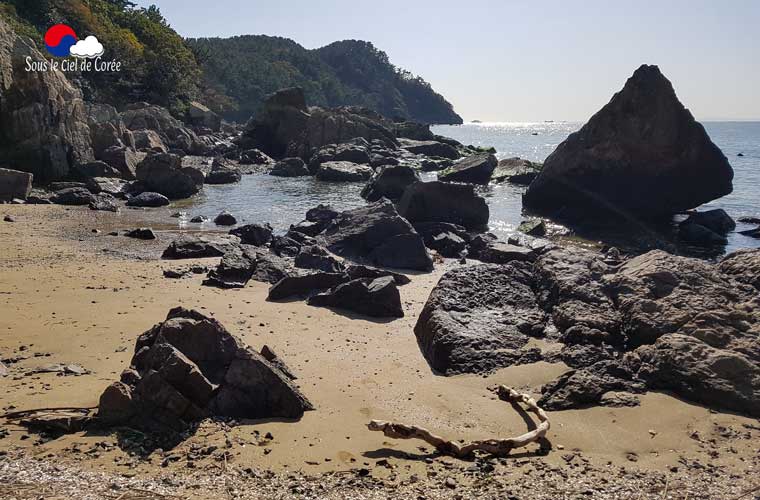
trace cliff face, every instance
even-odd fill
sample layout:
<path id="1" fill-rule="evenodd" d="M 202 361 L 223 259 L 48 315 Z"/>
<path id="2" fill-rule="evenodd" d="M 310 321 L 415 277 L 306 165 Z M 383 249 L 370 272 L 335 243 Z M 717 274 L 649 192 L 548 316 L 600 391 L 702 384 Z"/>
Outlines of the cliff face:
<path id="1" fill-rule="evenodd" d="M 61 72 L 52 70 L 42 71 L 26 71 L 27 57 L 34 61 L 44 61 L 45 57 L 30 39 L 18 36 L 4 20 L 0 17 L 0 164 L 14 169 L 33 173 L 36 180 L 43 182 L 65 178 L 74 165 L 94 160 L 85 106 L 80 90 L 73 86 Z"/>
<path id="2" fill-rule="evenodd" d="M 398 118 L 426 123 L 449 124 L 462 124 L 462 119 L 444 97 L 434 91 L 426 81 L 394 66 L 389 60 L 387 55 L 368 42 L 352 40 L 336 42 L 320 49 L 308 50 L 289 39 L 265 36 L 241 36 L 226 39 L 212 38 L 187 40 L 189 44 L 202 60 L 207 85 L 218 95 L 227 94 L 237 109 L 228 109 L 224 114 L 229 119 L 244 121 L 260 108 L 266 96 L 283 88 L 299 87 L 304 89 L 309 105 L 332 107 L 351 105 L 367 107 L 389 118 Z"/>

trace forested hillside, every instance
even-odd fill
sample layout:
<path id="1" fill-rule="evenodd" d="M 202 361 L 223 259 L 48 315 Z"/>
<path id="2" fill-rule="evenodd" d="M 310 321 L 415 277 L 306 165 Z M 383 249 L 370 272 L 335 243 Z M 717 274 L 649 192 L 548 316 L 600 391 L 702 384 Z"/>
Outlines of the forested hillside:
<path id="1" fill-rule="evenodd" d="M 304 87 L 309 104 L 326 106 L 357 105 L 369 107 L 390 118 L 404 118 L 430 123 L 462 123 L 461 117 L 454 112 L 453 107 L 424 80 L 392 65 L 387 55 L 368 42 L 352 40 L 337 42 L 316 50 L 308 50 L 288 38 L 260 36 L 242 36 L 224 39 L 216 38 L 191 39 L 187 41 L 204 69 L 205 86 L 216 91 L 215 95 L 226 95 L 232 98 L 236 109 L 227 107 L 221 102 L 218 106 L 229 119 L 245 120 L 256 110 L 266 95 L 284 87 L 299 86 Z"/>

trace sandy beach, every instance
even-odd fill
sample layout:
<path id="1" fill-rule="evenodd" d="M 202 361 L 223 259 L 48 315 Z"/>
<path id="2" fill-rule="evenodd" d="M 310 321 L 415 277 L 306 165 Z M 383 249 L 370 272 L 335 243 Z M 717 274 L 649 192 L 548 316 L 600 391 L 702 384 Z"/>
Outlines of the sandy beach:
<path id="1" fill-rule="evenodd" d="M 423 442 L 390 440 L 365 428 L 371 418 L 418 424 L 454 440 L 514 436 L 526 432 L 526 420 L 487 389 L 501 383 L 538 397 L 540 386 L 566 371 L 567 366 L 543 362 L 506 368 L 485 377 L 473 375 L 442 377 L 434 374 L 422 356 L 412 329 L 429 293 L 445 270 L 460 264 L 449 259 L 432 273 L 412 276 L 412 284 L 400 288 L 405 318 L 383 322 L 309 306 L 302 302 L 267 303 L 268 285 L 253 281 L 241 290 L 223 290 L 201 286 L 202 274 L 186 279 L 164 279 L 162 271 L 194 265 L 216 266 L 218 259 L 172 262 L 158 258 L 177 232 L 153 224 L 159 239 L 145 242 L 107 233 L 139 226 L 144 212 L 127 210 L 117 214 L 54 206 L 5 206 L 0 211 L 16 220 L 0 224 L 0 356 L 7 367 L 0 403 L 3 412 L 48 407 L 96 407 L 102 390 L 129 364 L 136 338 L 177 306 L 191 307 L 213 317 L 255 349 L 270 345 L 298 376 L 296 383 L 316 408 L 298 421 L 203 422 L 195 433 L 173 450 L 157 450 L 146 457 L 133 456 L 117 445 L 117 433 L 68 435 L 49 441 L 7 422 L 0 424 L 0 493 L 6 498 L 66 498 L 73 485 L 89 485 L 79 498 L 139 498 L 142 490 L 185 498 L 299 498 L 324 488 L 319 495 L 337 498 L 436 497 L 565 498 L 736 498 L 755 487 L 760 429 L 756 419 L 715 412 L 662 393 L 646 393 L 637 408 L 600 407 L 549 413 L 551 428 L 543 448 L 533 444 L 509 458 L 466 461 L 436 456 Z M 78 364 L 89 372 L 81 376 L 31 372 L 53 363 Z M 535 341 L 545 351 L 559 346 Z"/>

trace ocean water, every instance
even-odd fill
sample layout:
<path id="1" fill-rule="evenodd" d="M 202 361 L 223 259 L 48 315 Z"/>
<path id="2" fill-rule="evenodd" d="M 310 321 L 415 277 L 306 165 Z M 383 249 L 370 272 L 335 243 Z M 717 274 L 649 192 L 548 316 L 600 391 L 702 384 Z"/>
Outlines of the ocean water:
<path id="1" fill-rule="evenodd" d="M 359 194 L 363 186 L 361 183 L 323 183 L 311 177 L 289 179 L 260 174 L 244 176 L 240 184 L 220 186 L 206 186 L 201 194 L 174 206 L 191 216 L 200 214 L 212 217 L 223 210 L 229 210 L 243 223 L 270 222 L 277 231 L 285 231 L 289 226 L 302 220 L 307 210 L 321 203 L 329 204 L 340 210 L 354 208 L 366 204 Z M 704 124 L 711 138 L 724 152 L 735 170 L 734 193 L 702 208 L 723 208 L 735 219 L 745 216 L 760 216 L 760 122 L 709 122 Z M 486 123 L 432 127 L 435 133 L 453 138 L 463 143 L 496 148 L 498 158 L 518 157 L 541 162 L 571 133 L 583 124 L 571 122 L 537 122 L 533 123 Z M 521 196 L 525 188 L 510 185 L 505 183 L 478 188 L 480 194 L 486 198 L 491 212 L 490 229 L 503 237 L 513 232 L 525 217 L 522 210 Z M 665 227 L 644 235 L 632 235 L 628 228 L 622 231 L 599 234 L 582 234 L 583 238 L 593 241 L 602 241 L 628 248 L 638 245 L 642 239 L 652 246 L 666 246 L 672 238 L 672 227 Z M 760 247 L 760 240 L 744 236 L 735 232 L 729 235 L 729 244 L 726 248 L 712 249 L 709 256 L 745 247 Z M 563 228 L 550 224 L 550 231 L 559 234 L 566 232 Z M 434 180 L 437 174 L 425 173 L 423 180 Z M 701 253 L 695 249 L 677 248 L 685 253 Z M 737 230 L 752 229 L 752 225 L 738 224 Z M 186 227 L 195 227 L 182 218 L 179 223 Z"/>

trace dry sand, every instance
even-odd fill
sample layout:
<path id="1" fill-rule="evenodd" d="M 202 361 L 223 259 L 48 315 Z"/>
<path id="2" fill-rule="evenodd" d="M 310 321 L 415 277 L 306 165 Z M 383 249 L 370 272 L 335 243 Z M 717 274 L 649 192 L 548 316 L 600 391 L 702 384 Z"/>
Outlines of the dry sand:
<path id="1" fill-rule="evenodd" d="M 152 223 L 160 238 L 148 243 L 106 233 L 140 226 L 144 213 L 127 210 L 117 214 L 54 206 L 0 205 L 0 217 L 11 214 L 17 222 L 0 222 L 0 358 L 7 360 L 8 376 L 0 378 L 0 410 L 96 406 L 101 391 L 127 367 L 136 338 L 176 306 L 196 308 L 214 317 L 256 349 L 269 344 L 299 376 L 298 385 L 317 408 L 297 422 L 264 421 L 232 423 L 207 422 L 175 450 L 159 451 L 142 460 L 116 446 L 117 436 L 76 434 L 47 441 L 1 419 L 0 449 L 0 498 L 160 498 L 156 492 L 181 498 L 439 498 L 725 498 L 754 498 L 759 461 L 760 427 L 756 419 L 712 411 L 659 392 L 643 396 L 640 407 L 590 409 L 550 413 L 549 452 L 532 445 L 507 459 L 466 461 L 437 457 L 422 442 L 396 441 L 366 430 L 369 419 L 385 419 L 425 426 L 446 437 L 465 439 L 522 434 L 527 422 L 508 405 L 497 400 L 487 388 L 501 383 L 538 396 L 540 386 L 568 369 L 562 364 L 539 363 L 504 369 L 489 376 L 440 377 L 433 374 L 421 354 L 412 329 L 432 287 L 451 262 L 401 288 L 406 318 L 381 322 L 312 307 L 302 302 L 266 303 L 267 284 L 252 282 L 241 291 L 201 287 L 202 276 L 176 280 L 163 278 L 162 271 L 194 264 L 215 265 L 218 259 L 170 262 L 157 258 L 175 234 L 176 223 L 167 217 L 165 225 Z M 92 372 L 86 375 L 28 374 L 33 368 L 50 363 L 77 363 Z"/>

